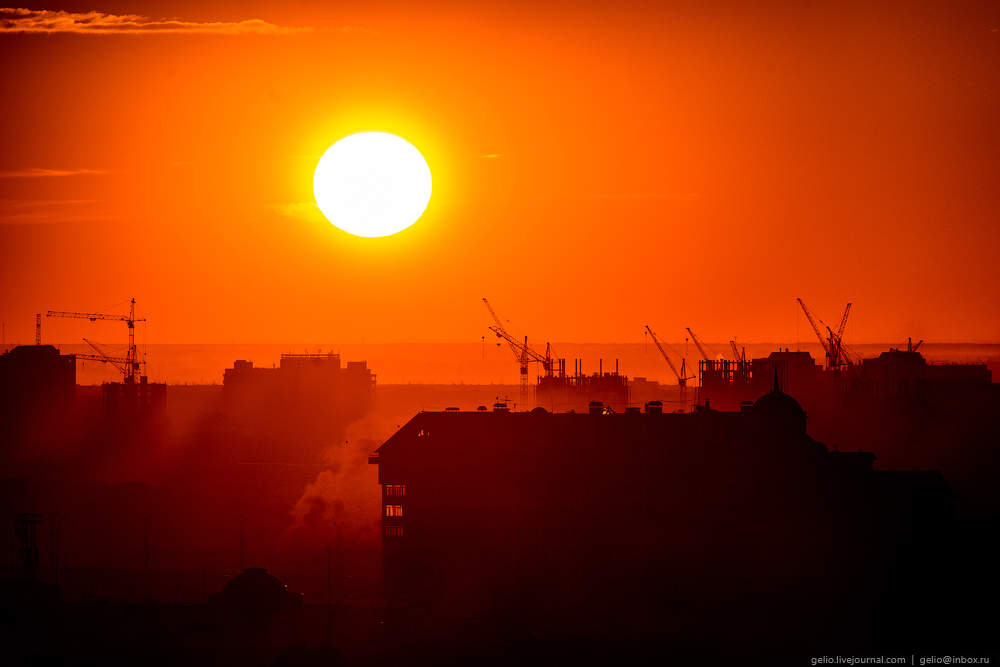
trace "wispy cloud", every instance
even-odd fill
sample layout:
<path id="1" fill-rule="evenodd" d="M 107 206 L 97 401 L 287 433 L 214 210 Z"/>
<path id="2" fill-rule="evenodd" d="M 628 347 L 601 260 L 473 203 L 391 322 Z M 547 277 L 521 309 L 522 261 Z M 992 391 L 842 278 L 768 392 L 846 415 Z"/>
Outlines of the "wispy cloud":
<path id="1" fill-rule="evenodd" d="M 285 216 L 303 219 L 310 221 L 324 221 L 325 218 L 315 203 L 310 202 L 306 203 L 299 203 L 277 204 L 272 206 L 273 210 L 280 214 Z"/>
<path id="2" fill-rule="evenodd" d="M 497 158 L 501 155 L 497 154 L 488 154 L 486 155 L 482 155 L 479 157 L 490 159 Z"/>
<path id="3" fill-rule="evenodd" d="M 336 29 L 337 32 L 348 34 L 353 34 L 373 36 L 378 37 L 379 33 L 370 28 L 354 25 L 348 25 Z"/>
<path id="4" fill-rule="evenodd" d="M 203 23 L 183 21 L 176 19 L 155 20 L 144 16 L 132 14 L 116 15 L 97 12 L 73 13 L 64 11 L 34 10 L 19 8 L 0 8 L 0 33 L 31 33 L 128 34 L 169 33 L 240 34 L 287 34 L 311 32 L 313 28 L 298 28 L 277 26 L 258 19 L 253 19 L 236 22 L 209 22 Z"/>
<path id="5" fill-rule="evenodd" d="M 122 216 L 110 208 L 108 200 L 0 200 L 0 225 L 28 225 L 54 223 L 101 221 L 120 218 Z"/>
<path id="6" fill-rule="evenodd" d="M 482 198 L 449 200 L 448 203 L 456 204 L 473 203 L 501 203 L 532 202 L 577 201 L 641 200 L 658 200 L 678 202 L 690 202 L 702 197 L 701 193 L 688 193 L 672 192 L 658 193 L 599 194 L 581 195 L 561 195 L 526 197 Z"/>
<path id="7" fill-rule="evenodd" d="M 0 172 L 0 178 L 28 178 L 51 177 L 61 177 L 86 174 L 97 175 L 107 174 L 112 172 L 105 170 L 79 169 L 55 169 L 33 168 L 29 168 L 20 170 Z"/>

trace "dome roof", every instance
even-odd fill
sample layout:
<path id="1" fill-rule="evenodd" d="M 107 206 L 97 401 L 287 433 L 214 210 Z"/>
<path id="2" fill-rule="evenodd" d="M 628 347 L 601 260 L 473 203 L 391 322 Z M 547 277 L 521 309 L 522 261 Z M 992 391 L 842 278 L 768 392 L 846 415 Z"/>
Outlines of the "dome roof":
<path id="1" fill-rule="evenodd" d="M 208 603 L 236 612 L 244 620 L 260 620 L 262 616 L 276 612 L 300 607 L 302 603 L 302 594 L 292 592 L 277 578 L 268 573 L 265 568 L 251 567 L 231 579 L 224 587 L 222 591 L 208 596 Z"/>
<path id="2" fill-rule="evenodd" d="M 244 569 L 243 573 L 234 577 L 224 586 L 223 593 L 228 597 L 237 597 L 243 599 L 249 598 L 258 601 L 280 600 L 288 595 L 287 587 L 276 577 L 268 573 L 265 568 L 252 567 Z"/>
<path id="3" fill-rule="evenodd" d="M 751 408 L 755 414 L 772 418 L 785 420 L 790 419 L 798 420 L 805 418 L 806 414 L 797 401 L 790 396 L 776 389 L 763 396 L 755 402 Z"/>

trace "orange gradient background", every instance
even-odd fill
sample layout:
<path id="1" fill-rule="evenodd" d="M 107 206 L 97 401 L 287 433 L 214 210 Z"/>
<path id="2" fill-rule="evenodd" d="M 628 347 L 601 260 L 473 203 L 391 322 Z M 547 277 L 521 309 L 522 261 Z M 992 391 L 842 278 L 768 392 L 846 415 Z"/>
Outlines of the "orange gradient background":
<path id="1" fill-rule="evenodd" d="M 851 300 L 853 341 L 996 342 L 1000 326 L 997 213 L 1000 200 L 1000 14 L 995 3 L 543 3 L 362 3 L 358 5 L 264 2 L 110 2 L 100 7 L 69 3 L 47 9 L 131 14 L 201 23 L 257 20 L 305 30 L 288 34 L 0 34 L 3 148 L 0 154 L 0 307 L 7 341 L 33 341 L 34 314 L 48 310 L 91 311 L 135 297 L 148 321 L 149 343 L 479 342 L 484 330 L 483 297 L 539 340 L 642 343 L 646 323 L 668 340 L 681 340 L 688 325 L 705 341 L 805 341 L 796 296 L 832 324 Z M 391 131 L 416 145 L 431 166 L 435 192 L 421 221 L 393 237 L 355 238 L 331 226 L 312 210 L 311 174 L 323 150 L 344 135 L 367 130 Z M 51 318 L 42 323 L 44 342 L 78 342 L 81 323 Z"/>

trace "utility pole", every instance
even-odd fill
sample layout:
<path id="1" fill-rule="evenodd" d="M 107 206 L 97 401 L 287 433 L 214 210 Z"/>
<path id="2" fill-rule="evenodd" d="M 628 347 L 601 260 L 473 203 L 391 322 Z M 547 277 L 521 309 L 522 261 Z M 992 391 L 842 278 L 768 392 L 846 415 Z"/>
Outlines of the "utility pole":
<path id="1" fill-rule="evenodd" d="M 328 568 L 328 642 L 332 647 L 332 574 L 331 567 L 332 553 L 330 548 L 327 544 Z"/>
<path id="2" fill-rule="evenodd" d="M 341 529 L 345 522 L 338 522 L 337 525 L 336 559 L 337 563 L 338 585 L 338 595 L 342 590 L 342 564 L 341 553 L 342 533 Z"/>
<path id="3" fill-rule="evenodd" d="M 144 553 L 144 569 L 148 572 L 149 566 L 149 520 L 152 515 L 140 515 L 143 521 L 144 533 L 143 543 Z"/>
<path id="4" fill-rule="evenodd" d="M 245 569 L 245 526 L 246 518 L 238 519 L 240 523 L 239 552 L 239 562 L 241 571 Z"/>

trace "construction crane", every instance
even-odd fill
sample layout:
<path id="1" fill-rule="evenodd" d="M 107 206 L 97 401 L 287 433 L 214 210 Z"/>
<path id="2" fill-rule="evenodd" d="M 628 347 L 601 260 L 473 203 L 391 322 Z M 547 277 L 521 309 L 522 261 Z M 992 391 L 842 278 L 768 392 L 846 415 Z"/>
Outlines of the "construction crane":
<path id="1" fill-rule="evenodd" d="M 128 327 L 128 351 L 123 372 L 125 383 L 132 383 L 136 381 L 136 377 L 140 374 L 140 364 L 137 348 L 135 342 L 135 322 L 145 322 L 145 318 L 135 318 L 135 299 L 132 298 L 129 315 L 112 315 L 100 313 L 86 313 L 55 311 L 47 311 L 47 317 L 64 317 L 88 319 L 92 321 L 105 320 L 126 322 Z M 80 358 L 85 358 L 80 355 L 76 355 Z"/>
<path id="2" fill-rule="evenodd" d="M 41 313 L 36 314 L 36 324 L 35 343 L 36 347 L 41 345 Z"/>
<path id="3" fill-rule="evenodd" d="M 731 340 L 730 343 L 734 355 L 734 359 L 738 362 L 743 362 L 744 364 L 746 360 L 745 355 L 745 347 L 741 352 L 737 345 L 735 340 Z"/>
<path id="4" fill-rule="evenodd" d="M 715 355 L 714 351 L 709 348 L 709 351 L 712 352 L 712 356 L 710 357 L 701 344 L 691 329 L 688 326 L 686 329 L 691 337 L 696 347 L 701 355 L 705 361 L 711 361 L 715 359 Z M 709 346 L 705 345 L 706 349 Z"/>
<path id="5" fill-rule="evenodd" d="M 546 378 L 552 376 L 554 366 L 552 358 L 551 344 L 546 343 L 546 351 L 544 356 L 529 347 L 527 335 L 522 343 L 506 331 L 500 319 L 487 300 L 483 298 L 484 303 L 496 323 L 496 327 L 489 327 L 497 336 L 507 342 L 519 363 L 520 387 L 520 399 L 522 406 L 526 406 L 528 398 L 528 365 L 533 362 L 542 363 Z"/>
<path id="6" fill-rule="evenodd" d="M 801 299 L 797 300 L 811 325 L 825 351 L 827 360 L 827 367 L 831 369 L 853 364 L 847 353 L 847 349 L 842 340 L 843 334 L 852 304 L 848 303 L 836 333 L 820 319 L 814 316 Z M 817 324 L 816 319 L 827 329 L 828 337 L 824 338 Z"/>
<path id="7" fill-rule="evenodd" d="M 121 372 L 125 375 L 127 375 L 128 359 L 119 357 L 112 357 L 107 354 L 94 342 L 84 338 L 83 340 L 95 350 L 98 354 L 79 354 L 75 355 L 78 360 L 87 360 L 98 361 L 104 363 L 110 363 Z"/>
<path id="8" fill-rule="evenodd" d="M 681 369 L 679 373 L 654 332 L 646 324 L 646 329 L 670 368 L 677 378 L 679 387 L 682 409 L 686 408 L 686 388 L 687 380 L 695 378 L 695 376 L 686 376 L 686 362 L 683 356 L 678 354 L 681 358 Z"/>
<path id="9" fill-rule="evenodd" d="M 851 364 L 847 358 L 842 339 L 843 334 L 845 330 L 847 321 L 852 304 L 848 302 L 835 336 L 829 328 L 831 347 L 834 353 L 834 361 L 837 366 L 843 365 L 845 363 Z"/>

